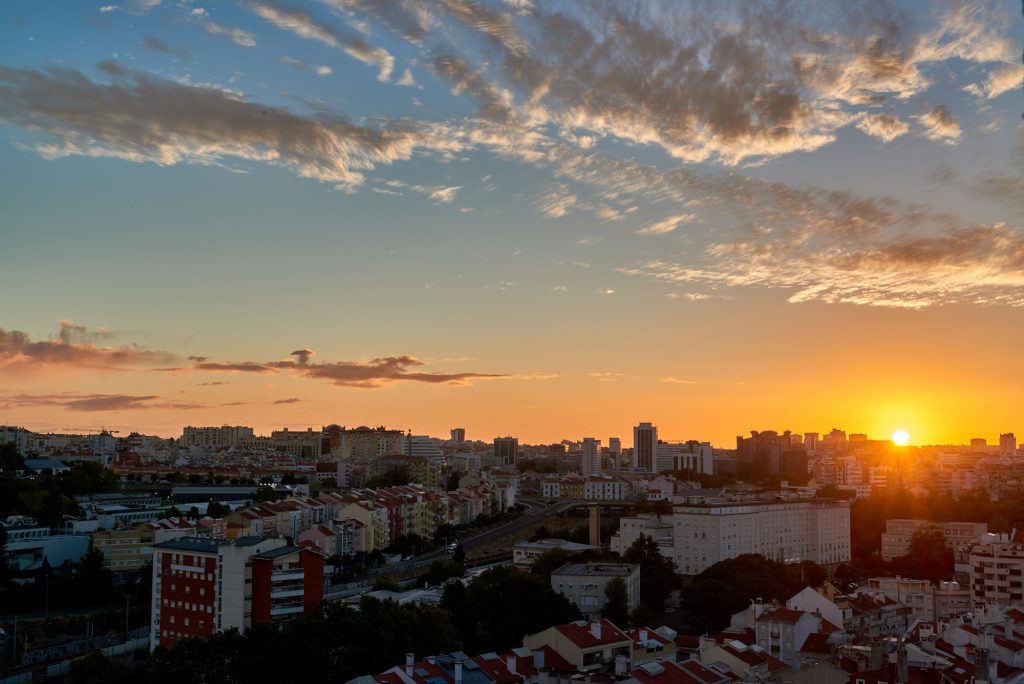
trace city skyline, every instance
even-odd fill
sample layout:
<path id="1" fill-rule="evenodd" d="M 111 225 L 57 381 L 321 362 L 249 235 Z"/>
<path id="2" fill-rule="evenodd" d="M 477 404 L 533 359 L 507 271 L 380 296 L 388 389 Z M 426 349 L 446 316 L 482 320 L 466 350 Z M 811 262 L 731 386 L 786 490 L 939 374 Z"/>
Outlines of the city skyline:
<path id="1" fill-rule="evenodd" d="M 882 440 L 903 429 L 912 444 L 957 444 L 1023 430 L 1024 324 L 1024 129 L 1021 122 L 1020 5 L 1012 2 L 822 4 L 811 11 L 793 4 L 611 3 L 599 5 L 409 0 L 388 10 L 371 3 L 252 0 L 232 4 L 146 0 L 68 4 L 60 14 L 27 0 L 5 3 L 0 31 L 0 208 L 5 306 L 0 313 L 0 421 L 43 431 L 103 427 L 176 437 L 183 425 L 244 424 L 263 432 L 333 423 L 391 425 L 440 437 L 459 424 L 476 440 L 511 434 L 528 443 L 627 434 L 638 421 L 651 421 L 669 439 L 701 438 L 724 448 L 751 429 L 825 432 L 835 426 Z"/>

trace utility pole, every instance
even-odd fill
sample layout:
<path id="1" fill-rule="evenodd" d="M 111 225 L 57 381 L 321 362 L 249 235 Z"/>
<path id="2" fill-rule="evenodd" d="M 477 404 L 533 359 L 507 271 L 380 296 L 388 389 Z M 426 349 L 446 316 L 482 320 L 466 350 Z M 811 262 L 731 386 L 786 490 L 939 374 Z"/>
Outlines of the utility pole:
<path id="1" fill-rule="evenodd" d="M 129 593 L 126 597 L 125 625 L 125 642 L 127 643 L 128 639 L 129 625 L 129 617 L 130 597 Z"/>

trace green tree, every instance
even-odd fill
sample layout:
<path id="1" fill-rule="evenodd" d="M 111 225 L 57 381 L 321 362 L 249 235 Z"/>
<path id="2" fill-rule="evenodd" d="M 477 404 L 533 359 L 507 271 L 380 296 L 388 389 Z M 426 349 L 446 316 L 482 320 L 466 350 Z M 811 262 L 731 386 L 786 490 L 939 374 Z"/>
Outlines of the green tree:
<path id="1" fill-rule="evenodd" d="M 421 586 L 425 584 L 433 586 L 438 586 L 450 578 L 460 578 L 464 575 L 465 569 L 462 564 L 451 561 L 438 560 L 431 563 L 427 571 L 419 576 L 416 583 Z"/>
<path id="2" fill-rule="evenodd" d="M 403 587 L 392 577 L 383 575 L 376 578 L 373 585 L 373 591 L 380 591 L 403 592 Z"/>
<path id="3" fill-rule="evenodd" d="M 628 590 L 625 581 L 620 577 L 615 577 L 608 582 L 605 588 L 605 604 L 602 610 L 602 616 L 621 628 L 625 628 L 629 622 Z"/>
<path id="4" fill-rule="evenodd" d="M 650 611 L 645 604 L 639 603 L 630 615 L 630 619 L 633 626 L 637 627 L 652 626 L 659 618 Z"/>
<path id="5" fill-rule="evenodd" d="M 461 565 L 465 564 L 466 560 L 466 554 L 463 546 L 460 542 L 456 547 L 454 552 L 452 556 L 452 562 L 457 563 Z"/>
<path id="6" fill-rule="evenodd" d="M 562 624 L 578 619 L 580 614 L 568 599 L 552 590 L 550 583 L 537 575 L 524 574 L 510 566 L 497 566 L 482 573 L 469 584 L 464 593 L 457 588 L 461 583 L 454 583 L 447 588 L 442 599 L 442 607 L 452 612 L 454 622 L 467 652 L 503 651 L 521 644 L 523 635 L 538 632 L 554 624 Z"/>
<path id="7" fill-rule="evenodd" d="M 918 579 L 926 579 L 934 583 L 952 578 L 954 569 L 954 556 L 946 541 L 941 529 L 931 525 L 926 525 L 916 530 L 912 535 L 908 554 L 893 561 L 893 569 L 901 575 Z"/>
<path id="8" fill-rule="evenodd" d="M 255 502 L 276 501 L 278 497 L 275 489 L 272 485 L 262 484 L 255 491 L 253 495 Z"/>
<path id="9" fill-rule="evenodd" d="M 740 611 L 745 605 L 734 599 L 734 589 L 724 582 L 716 579 L 704 579 L 695 581 L 683 589 L 683 605 L 689 617 L 689 621 L 703 633 L 718 631 L 729 625 L 731 614 Z"/>
<path id="10" fill-rule="evenodd" d="M 671 593 L 681 586 L 681 578 L 675 571 L 674 561 L 661 555 L 656 542 L 652 537 L 642 534 L 623 554 L 623 559 L 629 563 L 635 563 L 640 565 L 641 602 L 657 613 L 663 610 L 665 602 Z"/>
<path id="11" fill-rule="evenodd" d="M 23 470 L 25 466 L 23 458 L 14 442 L 5 442 L 0 445 L 0 470 Z"/>

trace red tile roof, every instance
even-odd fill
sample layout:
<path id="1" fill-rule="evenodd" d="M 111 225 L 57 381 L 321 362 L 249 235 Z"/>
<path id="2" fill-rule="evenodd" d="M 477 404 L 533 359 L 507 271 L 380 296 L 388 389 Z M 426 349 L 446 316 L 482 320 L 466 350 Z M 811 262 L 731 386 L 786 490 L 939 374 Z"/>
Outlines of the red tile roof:
<path id="1" fill-rule="evenodd" d="M 600 624 L 600 638 L 594 636 L 591 630 L 594 623 L 582 621 L 555 626 L 557 630 L 565 636 L 577 646 L 582 649 L 622 642 L 629 642 L 630 638 L 612 623 L 606 619 L 602 619 L 596 624 Z"/>

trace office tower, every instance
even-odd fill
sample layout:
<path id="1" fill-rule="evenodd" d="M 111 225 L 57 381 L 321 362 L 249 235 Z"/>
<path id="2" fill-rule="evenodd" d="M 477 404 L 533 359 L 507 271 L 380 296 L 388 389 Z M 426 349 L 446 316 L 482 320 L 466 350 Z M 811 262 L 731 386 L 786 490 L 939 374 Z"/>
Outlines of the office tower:
<path id="1" fill-rule="evenodd" d="M 465 428 L 453 428 L 450 432 L 451 442 L 455 444 L 461 444 L 465 442 Z"/>
<path id="2" fill-rule="evenodd" d="M 518 439 L 514 437 L 498 437 L 494 439 L 493 445 L 495 458 L 501 465 L 515 465 L 518 450 Z"/>
<path id="3" fill-rule="evenodd" d="M 815 432 L 808 432 L 804 434 L 804 444 L 806 449 L 809 454 L 815 453 L 819 440 L 819 433 Z"/>
<path id="4" fill-rule="evenodd" d="M 580 474 L 586 477 L 602 472 L 601 445 L 600 440 L 590 437 L 585 437 L 581 445 L 580 466 Z"/>
<path id="5" fill-rule="evenodd" d="M 1014 433 L 1005 433 L 999 435 L 1000 455 L 1011 456 L 1015 455 L 1017 447 L 1017 441 Z"/>
<path id="6" fill-rule="evenodd" d="M 634 441 L 632 465 L 634 470 L 641 472 L 655 472 L 656 465 L 657 437 L 657 428 L 650 423 L 641 423 L 634 428 Z"/>

